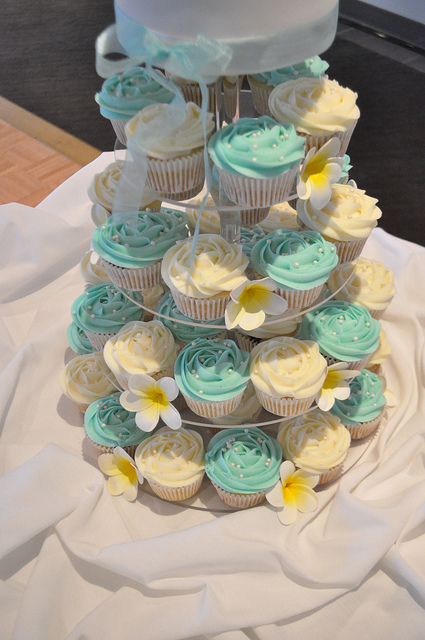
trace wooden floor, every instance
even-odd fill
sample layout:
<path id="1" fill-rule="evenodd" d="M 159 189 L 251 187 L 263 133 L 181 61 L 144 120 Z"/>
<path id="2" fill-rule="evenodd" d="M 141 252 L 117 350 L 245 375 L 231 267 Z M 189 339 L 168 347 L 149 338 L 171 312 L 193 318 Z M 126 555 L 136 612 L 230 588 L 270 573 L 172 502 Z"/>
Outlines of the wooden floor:
<path id="1" fill-rule="evenodd" d="M 4 99 L 0 97 L 0 204 L 16 202 L 30 206 L 36 206 L 59 185 L 83 166 L 98 156 L 100 151 L 83 142 Z"/>

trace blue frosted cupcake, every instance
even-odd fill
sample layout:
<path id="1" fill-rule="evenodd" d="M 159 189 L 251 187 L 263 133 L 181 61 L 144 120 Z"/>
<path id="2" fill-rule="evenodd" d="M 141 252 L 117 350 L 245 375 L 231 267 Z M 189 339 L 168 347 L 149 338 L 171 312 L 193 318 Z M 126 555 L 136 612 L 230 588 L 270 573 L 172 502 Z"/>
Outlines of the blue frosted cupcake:
<path id="1" fill-rule="evenodd" d="M 222 430 L 212 438 L 207 448 L 205 472 L 215 487 L 219 496 L 226 504 L 238 508 L 247 508 L 258 504 L 263 501 L 267 490 L 275 485 L 279 478 L 279 471 L 282 460 L 282 451 L 279 443 L 256 427 L 229 429 Z"/>
<path id="2" fill-rule="evenodd" d="M 81 355 L 86 354 L 92 353 L 94 349 L 88 337 L 84 330 L 79 327 L 74 321 L 68 327 L 66 333 L 67 341 L 71 349 L 76 353 Z"/>

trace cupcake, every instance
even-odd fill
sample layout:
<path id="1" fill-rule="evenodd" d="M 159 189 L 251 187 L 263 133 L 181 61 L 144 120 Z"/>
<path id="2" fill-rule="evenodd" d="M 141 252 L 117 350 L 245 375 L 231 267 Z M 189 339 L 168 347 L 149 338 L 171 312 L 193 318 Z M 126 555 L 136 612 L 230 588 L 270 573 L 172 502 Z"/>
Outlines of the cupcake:
<path id="1" fill-rule="evenodd" d="M 236 116 L 238 101 L 237 97 L 243 82 L 243 75 L 237 76 L 222 76 L 222 83 L 225 114 L 231 121 Z"/>
<path id="2" fill-rule="evenodd" d="M 280 229 L 287 229 L 295 231 L 300 231 L 300 226 L 298 222 L 296 210 L 287 202 L 282 202 L 271 206 L 267 217 L 259 223 L 259 226 L 267 233 Z"/>
<path id="3" fill-rule="evenodd" d="M 277 86 L 288 81 L 300 78 L 318 78 L 323 76 L 330 65 L 318 56 L 315 56 L 306 60 L 287 67 L 255 74 L 248 75 L 247 78 L 251 91 L 254 107 L 257 112 L 263 115 L 271 115 L 268 104 L 269 97 L 273 89 Z"/>
<path id="4" fill-rule="evenodd" d="M 97 284 L 75 299 L 71 307 L 71 312 L 73 320 L 85 333 L 92 346 L 98 351 L 102 350 L 107 340 L 129 322 L 143 319 L 144 311 L 141 306 L 144 302 L 142 294 L 136 291 L 121 292 L 112 284 Z"/>
<path id="5" fill-rule="evenodd" d="M 304 415 L 283 422 L 278 429 L 277 439 L 282 448 L 284 458 L 293 462 L 296 467 L 310 473 L 319 475 L 319 485 L 332 481 L 339 476 L 351 442 L 350 434 L 337 417 L 323 412 L 318 409 L 314 410 Z"/>
<path id="6" fill-rule="evenodd" d="M 162 278 L 169 288 L 178 308 L 185 316 L 198 320 L 213 320 L 224 316 L 226 306 L 230 298 L 230 292 L 246 280 L 245 271 L 248 264 L 248 259 L 238 244 L 230 244 L 219 235 L 209 234 L 199 234 L 194 252 L 191 238 L 177 243 L 164 255 L 161 268 Z"/>
<path id="7" fill-rule="evenodd" d="M 112 213 L 115 194 L 123 166 L 123 162 L 117 161 L 110 164 L 101 172 L 94 176 L 88 190 L 88 195 L 93 204 L 91 211 L 92 222 L 97 226 L 103 224 Z M 144 193 L 141 200 L 139 210 L 157 211 L 160 209 L 161 201 L 157 199 L 152 195 L 148 193 Z"/>
<path id="8" fill-rule="evenodd" d="M 258 417 L 261 411 L 262 407 L 258 399 L 251 381 L 248 381 L 247 387 L 245 389 L 240 403 L 235 410 L 225 416 L 215 417 L 210 417 L 210 421 L 215 425 L 224 425 L 228 426 L 243 425 L 246 423 L 253 423 Z M 213 432 L 217 432 L 221 429 L 210 428 Z"/>
<path id="9" fill-rule="evenodd" d="M 138 428 L 135 421 L 135 413 L 128 411 L 121 406 L 120 401 L 120 393 L 114 393 L 104 398 L 94 402 L 87 408 L 84 418 L 84 424 L 86 437 L 97 450 L 102 453 L 112 453 L 115 447 L 122 447 L 130 456 L 134 456 L 137 445 L 147 438 L 149 435 Z"/>
<path id="10" fill-rule="evenodd" d="M 197 432 L 187 429 L 171 430 L 165 427 L 157 430 L 154 435 L 150 436 L 137 447 L 135 455 L 135 460 L 137 467 L 149 484 L 154 493 L 166 500 L 177 501 L 185 500 L 193 496 L 200 488 L 205 471 L 205 453 L 202 438 Z"/>
<path id="11" fill-rule="evenodd" d="M 96 258 L 92 249 L 89 249 L 83 256 L 80 262 L 80 272 L 86 283 L 87 288 L 94 285 L 105 283 L 111 283 L 111 279 L 107 273 L 103 261 L 99 256 Z"/>
<path id="12" fill-rule="evenodd" d="M 334 184 L 331 188 L 332 194 L 329 202 L 321 209 L 314 207 L 310 200 L 297 200 L 297 210 L 299 222 L 309 229 L 317 231 L 327 240 L 334 244 L 338 253 L 340 263 L 354 260 L 359 257 L 371 232 L 377 226 L 377 221 L 382 215 L 381 210 L 376 206 L 377 200 L 366 195 L 364 191 L 357 188 L 352 184 Z"/>
<path id="13" fill-rule="evenodd" d="M 262 341 L 281 336 L 293 337 L 296 335 L 301 319 L 298 309 L 288 309 L 283 314 L 275 316 L 266 315 L 265 321 L 260 327 L 247 331 L 239 327 L 235 330 L 236 340 L 240 348 L 250 352 Z"/>
<path id="14" fill-rule="evenodd" d="M 164 197 L 177 200 L 184 200 L 195 196 L 202 190 L 205 176 L 204 151 L 204 130 L 202 122 L 201 109 L 192 102 L 186 104 L 184 121 L 168 135 L 154 143 L 149 149 L 147 159 L 147 171 L 146 186 Z M 145 108 L 127 124 L 126 131 L 129 149 L 135 158 L 140 154 L 144 157 L 143 140 L 158 123 L 157 118 L 165 117 L 172 107 L 170 105 L 158 104 Z M 209 137 L 214 127 L 212 113 L 207 113 L 205 135 Z"/>
<path id="15" fill-rule="evenodd" d="M 171 217 L 160 213 L 144 212 L 139 212 L 131 214 L 114 214 L 100 227 L 95 230 L 92 241 L 93 248 L 102 258 L 107 272 L 113 282 L 119 287 L 130 290 L 142 290 L 151 288 L 160 283 L 161 260 L 168 249 L 173 246 L 175 242 L 187 236 L 188 231 L 184 223 L 179 223 L 176 217 Z"/>
<path id="16" fill-rule="evenodd" d="M 394 272 L 377 261 L 359 257 L 356 261 L 339 265 L 331 274 L 328 281 L 328 287 L 331 294 L 338 300 L 343 300 L 362 305 L 368 310 L 372 317 L 378 320 L 381 318 L 396 292 L 394 284 Z"/>
<path id="17" fill-rule="evenodd" d="M 251 253 L 254 246 L 258 241 L 264 238 L 267 234 L 259 225 L 255 225 L 253 228 L 249 228 L 241 226 L 240 229 L 240 238 L 239 242 L 241 246 L 243 251 L 248 258 L 249 262 L 251 261 Z M 248 269 L 251 265 L 249 264 Z"/>
<path id="18" fill-rule="evenodd" d="M 312 148 L 320 149 L 330 138 L 337 137 L 341 140 L 339 155 L 343 156 L 346 151 L 354 129 L 360 116 L 360 111 L 356 104 L 357 94 L 349 89 L 340 86 L 336 80 L 331 80 L 325 76 L 320 78 L 301 78 L 288 81 L 275 87 L 269 97 L 269 107 L 271 114 L 278 122 L 291 123 L 295 128 L 298 134 L 304 137 L 306 145 L 305 150 L 306 154 Z"/>
<path id="19" fill-rule="evenodd" d="M 160 300 L 165 293 L 165 289 L 162 285 L 158 284 L 153 287 L 148 289 L 142 290 L 142 294 L 144 299 L 145 312 L 144 319 L 146 322 L 155 318 L 154 312 Z M 149 311 L 145 310 L 149 308 Z"/>
<path id="20" fill-rule="evenodd" d="M 176 359 L 174 370 L 174 378 L 189 408 L 198 415 L 206 417 L 218 417 L 231 413 L 240 403 L 249 378 L 249 356 L 247 352 L 240 350 L 232 340 L 226 340 L 197 338 L 183 348 Z"/>
<path id="21" fill-rule="evenodd" d="M 334 245 L 324 240 L 318 232 L 307 231 L 278 230 L 270 233 L 256 243 L 251 252 L 251 264 L 255 272 L 265 277 L 271 277 L 276 285 L 278 294 L 288 301 L 288 308 L 302 308 L 312 304 L 318 297 L 331 271 L 338 264 L 338 258 Z"/>
<path id="22" fill-rule="evenodd" d="M 354 378 L 349 382 L 350 390 L 350 394 L 348 398 L 344 400 L 340 400 L 336 399 L 334 404 L 330 411 L 331 414 L 339 418 L 342 424 L 346 427 L 350 434 L 352 439 L 359 439 L 368 436 L 376 430 L 380 423 L 383 416 L 386 400 L 384 393 L 385 388 L 382 378 L 370 371 L 364 369 Z"/>
<path id="23" fill-rule="evenodd" d="M 85 332 L 73 321 L 67 328 L 66 335 L 67 341 L 71 349 L 76 353 L 81 355 L 86 354 L 92 353 L 94 349 L 92 345 Z"/>
<path id="24" fill-rule="evenodd" d="M 92 402 L 97 401 L 115 392 L 117 388 L 117 383 L 113 375 L 109 369 L 101 352 L 94 352 L 90 354 L 78 355 L 67 363 L 60 377 L 60 382 L 61 388 L 66 397 L 73 400 L 83 414 Z"/>
<path id="25" fill-rule="evenodd" d="M 282 460 L 282 453 L 278 442 L 256 427 L 227 429 L 213 436 L 207 448 L 205 472 L 215 488 L 221 500 L 230 506 L 241 509 L 257 505 L 263 501 L 267 490 L 276 484 L 279 479 L 279 471 Z"/>
<path id="26" fill-rule="evenodd" d="M 297 337 L 304 340 L 314 340 L 319 346 L 320 351 L 327 359 L 329 364 L 342 361 L 347 363 L 349 369 L 355 369 L 360 370 L 364 368 L 370 356 L 379 347 L 380 322 L 372 318 L 366 308 L 352 303 L 331 300 L 324 303 L 317 309 L 306 313 L 303 318 L 298 332 Z"/>
<path id="27" fill-rule="evenodd" d="M 201 233 L 205 233 L 220 234 L 220 216 L 217 210 L 212 208 L 216 204 L 212 196 L 208 195 L 205 205 L 206 208 L 202 211 L 199 229 Z M 196 205 L 196 208 L 188 207 L 185 210 L 187 214 L 189 227 L 192 234 L 195 230 L 199 215 L 199 208 L 203 200 L 203 196 L 199 196 L 189 201 L 191 202 L 187 204 Z"/>
<path id="28" fill-rule="evenodd" d="M 318 392 L 322 387 L 327 374 L 327 364 L 316 343 L 310 340 L 301 340 L 290 337 L 281 336 L 261 342 L 254 348 L 250 355 L 250 376 L 258 397 L 263 407 L 268 411 L 274 414 L 284 416 L 293 416 L 307 411 L 312 404 Z"/>
<path id="29" fill-rule="evenodd" d="M 104 356 L 106 362 L 116 377 L 118 382 L 122 388 L 127 389 L 129 376 L 136 374 L 145 374 L 157 379 L 172 376 L 174 364 L 178 351 L 178 347 L 175 343 L 172 333 L 158 320 L 153 320 L 148 322 L 131 322 L 127 324 L 114 336 L 107 341 L 104 348 Z"/>
<path id="30" fill-rule="evenodd" d="M 224 192 L 231 201 L 246 207 L 257 207 L 264 208 L 287 199 L 290 194 L 298 168 L 304 156 L 304 139 L 297 135 L 293 126 L 286 124 L 279 124 L 267 116 L 256 118 L 241 118 L 236 122 L 221 129 L 213 135 L 208 145 L 208 150 L 217 169 Z M 251 225 L 256 223 L 260 220 L 251 220 Z"/>
<path id="31" fill-rule="evenodd" d="M 174 93 L 164 87 L 150 76 L 146 70 L 140 67 L 135 67 L 117 75 L 113 76 L 105 80 L 100 91 L 95 95 L 95 99 L 99 106 L 101 115 L 110 120 L 118 139 L 122 144 L 126 146 L 125 124 L 146 106 L 158 103 L 170 103 L 174 97 Z"/>
<path id="32" fill-rule="evenodd" d="M 367 362 L 366 367 L 368 369 L 374 373 L 378 374 L 382 374 L 382 365 L 383 363 L 391 353 L 391 349 L 384 330 L 382 327 L 379 336 L 379 341 L 378 348 L 372 353 Z"/>
<path id="33" fill-rule="evenodd" d="M 196 81 L 183 78 L 175 75 L 170 75 L 171 78 L 174 84 L 178 87 L 182 94 L 184 99 L 187 103 L 191 102 L 195 104 L 200 108 L 202 107 L 202 95 L 200 85 Z M 220 109 L 221 101 L 221 78 L 217 78 L 216 80 L 207 84 L 208 98 L 207 111 L 213 114 Z"/>
<path id="34" fill-rule="evenodd" d="M 225 323 L 223 317 L 205 322 L 200 321 L 196 323 L 191 319 L 181 313 L 176 304 L 170 292 L 167 292 L 161 299 L 158 304 L 156 310 L 159 315 L 158 318 L 172 332 L 177 344 L 182 347 L 196 338 L 211 338 L 218 337 L 224 340 L 226 333 Z"/>

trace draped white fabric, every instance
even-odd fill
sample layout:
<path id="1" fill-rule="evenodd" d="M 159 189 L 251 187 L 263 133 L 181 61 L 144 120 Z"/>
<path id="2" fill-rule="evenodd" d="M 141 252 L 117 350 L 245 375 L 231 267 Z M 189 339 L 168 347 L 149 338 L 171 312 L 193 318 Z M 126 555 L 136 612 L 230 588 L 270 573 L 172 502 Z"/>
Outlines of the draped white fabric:
<path id="1" fill-rule="evenodd" d="M 183 639 L 254 640 L 339 638 L 345 640 L 361 637 L 377 639 L 424 638 L 425 621 L 425 394 L 424 390 L 425 248 L 395 238 L 377 228 L 368 242 L 363 255 L 375 258 L 395 270 L 397 293 L 382 322 L 393 351 L 384 366 L 389 387 L 398 397 L 398 405 L 388 411 L 388 418 L 359 461 L 340 480 L 319 493 L 319 511 L 301 516 L 289 528 L 281 525 L 273 508 L 268 505 L 226 514 L 190 509 L 160 501 L 141 491 L 135 504 L 110 496 L 96 464 L 96 455 L 84 441 L 81 413 L 62 394 L 57 380 L 69 354 L 65 334 L 70 318 L 70 304 L 84 288 L 78 265 L 93 232 L 86 192 L 92 176 L 113 160 L 112 154 L 105 154 L 66 182 L 35 209 L 15 204 L 0 206 L 0 365 L 0 471 L 0 638 L 19 640 L 71 640 L 117 638 L 124 640 L 178 640 Z"/>

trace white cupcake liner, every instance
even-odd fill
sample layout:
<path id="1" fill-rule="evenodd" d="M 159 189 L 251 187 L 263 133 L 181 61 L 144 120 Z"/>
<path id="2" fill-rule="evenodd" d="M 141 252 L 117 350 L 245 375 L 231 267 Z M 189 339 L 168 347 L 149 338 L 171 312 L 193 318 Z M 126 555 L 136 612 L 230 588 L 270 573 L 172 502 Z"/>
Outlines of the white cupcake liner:
<path id="1" fill-rule="evenodd" d="M 259 343 L 260 339 L 240 333 L 236 328 L 235 333 L 236 341 L 240 349 L 244 350 L 250 353 Z"/>
<path id="2" fill-rule="evenodd" d="M 254 109 L 261 115 L 266 115 L 271 116 L 268 103 L 270 94 L 274 87 L 269 87 L 257 82 L 253 77 L 247 76 L 248 81 L 251 91 L 252 98 Z"/>
<path id="3" fill-rule="evenodd" d="M 187 84 L 181 83 L 176 84 L 181 91 L 185 102 L 194 102 L 197 106 L 202 107 L 202 96 L 199 84 L 192 83 L 188 82 Z M 216 114 L 216 107 L 219 111 L 221 104 L 221 93 L 220 78 L 214 83 L 207 85 L 208 93 L 208 102 L 207 111 L 213 114 Z"/>
<path id="4" fill-rule="evenodd" d="M 97 351 L 103 351 L 105 345 L 108 340 L 117 333 L 93 333 L 86 331 L 85 332 L 91 344 L 95 349 Z"/>
<path id="5" fill-rule="evenodd" d="M 368 310 L 373 319 L 380 320 L 383 316 L 384 314 L 386 309 L 376 310 L 368 308 Z"/>
<path id="6" fill-rule="evenodd" d="M 230 299 L 230 295 L 223 295 L 222 297 L 200 298 L 194 298 L 183 294 L 177 290 L 171 290 L 173 299 L 178 309 L 186 316 L 192 319 L 208 321 L 209 320 L 214 320 L 224 316 L 226 307 Z"/>
<path id="7" fill-rule="evenodd" d="M 349 432 L 352 440 L 364 438 L 370 435 L 376 430 L 380 423 L 383 415 L 383 410 L 375 419 L 367 422 L 361 423 L 357 425 L 351 425 L 343 424 Z"/>
<path id="8" fill-rule="evenodd" d="M 147 374 L 155 380 L 158 380 L 164 377 L 174 377 L 174 364 L 168 367 L 157 372 L 150 372 Z M 128 382 L 128 377 L 119 374 L 115 376 L 118 384 L 122 389 L 127 390 L 129 389 Z"/>
<path id="9" fill-rule="evenodd" d="M 346 262 L 350 262 L 358 258 L 360 255 L 368 238 L 363 239 L 359 240 L 347 241 L 340 241 L 329 238 L 329 241 L 333 243 L 337 252 L 339 260 L 339 265 Z"/>
<path id="10" fill-rule="evenodd" d="M 341 474 L 342 470 L 343 463 L 330 468 L 327 470 L 321 473 L 319 477 L 318 486 L 328 483 L 333 480 L 337 478 Z"/>
<path id="11" fill-rule="evenodd" d="M 232 493 L 221 488 L 213 482 L 212 483 L 218 495 L 223 502 L 232 507 L 240 509 L 250 508 L 259 504 L 265 499 L 266 491 L 260 491 L 253 493 L 246 494 L 236 493 Z"/>
<path id="12" fill-rule="evenodd" d="M 223 89 L 224 107 L 226 116 L 231 120 L 235 117 L 236 113 L 236 106 L 237 102 L 236 98 L 238 89 L 240 89 L 243 80 L 243 76 L 238 76 L 237 80 L 234 83 L 228 80 L 227 77 L 223 77 Z"/>
<path id="13" fill-rule="evenodd" d="M 90 405 L 88 404 L 79 403 L 75 402 L 75 403 L 79 410 L 82 414 L 85 414 L 86 411 Z"/>
<path id="14" fill-rule="evenodd" d="M 278 176 L 271 178 L 260 179 L 241 176 L 223 170 L 217 167 L 220 179 L 223 189 L 227 196 L 231 201 L 246 207 L 251 207 L 266 208 L 278 203 L 286 201 L 292 191 L 292 187 L 299 165 L 296 165 L 287 171 Z"/>
<path id="15" fill-rule="evenodd" d="M 111 119 L 110 121 L 116 135 L 119 141 L 125 146 L 127 146 L 127 137 L 125 131 L 125 127 L 130 118 L 128 119 Z"/>
<path id="16" fill-rule="evenodd" d="M 339 157 L 343 157 L 347 149 L 353 132 L 357 123 L 357 120 L 353 126 L 345 131 L 331 133 L 320 135 L 310 135 L 297 131 L 298 135 L 302 135 L 305 139 L 306 144 L 305 149 L 305 154 L 307 154 L 310 149 L 314 147 L 318 150 L 327 142 L 332 138 L 336 137 L 340 139 L 341 145 L 339 153 L 338 152 Z"/>
<path id="17" fill-rule="evenodd" d="M 96 442 L 88 436 L 87 431 L 85 434 L 86 438 L 90 443 L 94 447 L 101 453 L 113 453 L 115 448 L 117 445 L 110 446 L 102 445 Z M 135 445 L 125 446 L 120 445 L 123 450 L 131 457 L 134 458 L 134 455 L 137 448 L 138 444 Z"/>
<path id="18" fill-rule="evenodd" d="M 319 296 L 323 288 L 323 284 L 306 290 L 296 290 L 277 288 L 276 293 L 287 301 L 288 305 L 288 309 L 301 309 L 312 304 Z"/>
<path id="19" fill-rule="evenodd" d="M 347 364 L 347 370 L 361 370 L 365 368 L 368 361 L 370 357 L 370 354 L 364 358 L 360 360 L 351 362 L 347 362 L 346 360 L 334 358 L 328 356 L 324 354 L 322 354 L 325 358 L 329 366 L 336 363 L 343 362 Z"/>
<path id="20" fill-rule="evenodd" d="M 188 155 L 164 160 L 148 157 L 148 167 L 146 184 L 148 188 L 152 189 L 164 197 L 177 200 L 185 200 L 194 197 L 202 190 L 205 177 L 204 154 L 203 149 L 199 149 Z"/>
<path id="21" fill-rule="evenodd" d="M 270 210 L 270 207 L 266 207 L 264 208 L 259 208 L 244 210 L 240 210 L 240 224 L 245 227 L 251 227 L 263 221 L 267 216 Z"/>
<path id="22" fill-rule="evenodd" d="M 293 417 L 301 414 L 307 411 L 315 399 L 315 395 L 305 398 L 296 398 L 286 397 L 276 398 L 265 393 L 255 387 L 256 394 L 262 406 L 268 411 L 273 414 L 285 417 Z"/>
<path id="23" fill-rule="evenodd" d="M 183 501 L 195 495 L 199 490 L 203 481 L 204 473 L 202 473 L 193 483 L 178 487 L 170 487 L 162 484 L 149 477 L 146 479 L 153 492 L 160 497 L 169 501 Z"/>
<path id="24" fill-rule="evenodd" d="M 151 265 L 139 268 L 127 268 L 112 264 L 104 259 L 104 263 L 105 269 L 112 282 L 119 287 L 129 290 L 139 291 L 152 288 L 161 282 L 161 260 Z"/>
<path id="25" fill-rule="evenodd" d="M 212 418 L 225 416 L 235 410 L 240 403 L 243 395 L 243 392 L 242 392 L 227 400 L 216 401 L 199 401 L 186 396 L 182 391 L 182 394 L 188 406 L 196 415 Z"/>

